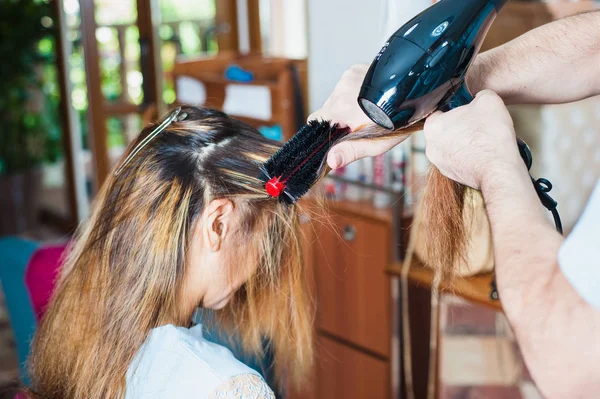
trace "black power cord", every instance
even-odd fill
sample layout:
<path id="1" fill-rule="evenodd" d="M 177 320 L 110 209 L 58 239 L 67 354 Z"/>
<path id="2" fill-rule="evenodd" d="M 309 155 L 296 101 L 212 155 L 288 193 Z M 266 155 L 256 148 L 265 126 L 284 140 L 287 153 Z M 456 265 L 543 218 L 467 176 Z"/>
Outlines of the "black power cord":
<path id="1" fill-rule="evenodd" d="M 550 192 L 552 188 L 551 182 L 544 178 L 540 178 L 533 181 L 533 177 L 532 179 L 537 193 L 543 205 L 552 213 L 557 231 L 561 234 L 563 234 L 562 223 L 559 215 L 557 209 L 557 202 L 549 196 L 548 192 Z"/>
<path id="2" fill-rule="evenodd" d="M 552 185 L 550 181 L 544 178 L 540 178 L 536 180 L 530 175 L 533 184 L 537 194 L 543 206 L 550 211 L 553 217 L 556 229 L 561 235 L 563 232 L 562 223 L 557 208 L 557 202 L 548 194 L 552 189 Z M 531 152 L 527 144 L 522 139 L 517 139 L 520 154 L 526 165 L 528 170 L 530 170 L 533 162 Z M 491 283 L 491 289 L 490 300 L 498 300 L 499 296 L 497 290 L 495 275 Z"/>

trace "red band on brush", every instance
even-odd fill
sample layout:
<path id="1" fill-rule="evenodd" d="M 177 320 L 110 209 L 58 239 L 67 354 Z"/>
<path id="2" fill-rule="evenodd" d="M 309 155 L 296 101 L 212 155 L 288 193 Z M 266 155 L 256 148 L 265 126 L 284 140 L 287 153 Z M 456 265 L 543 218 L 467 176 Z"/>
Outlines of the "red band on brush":
<path id="1" fill-rule="evenodd" d="M 285 188 L 285 186 L 284 182 L 280 181 L 280 177 L 273 177 L 266 183 L 265 188 L 267 192 L 271 197 L 275 197 L 275 198 L 279 197 Z"/>
<path id="2" fill-rule="evenodd" d="M 325 141 L 316 148 L 300 163 L 284 178 L 284 176 L 276 176 L 271 178 L 265 185 L 265 189 L 270 196 L 275 198 L 279 197 L 286 187 L 286 184 L 291 177 L 307 163 L 312 159 L 314 155 L 318 153 L 324 146 L 328 144 L 328 141 Z M 339 128 L 334 131 L 330 136 L 336 136 L 340 134 L 348 134 L 351 130 L 347 127 L 343 128 Z"/>

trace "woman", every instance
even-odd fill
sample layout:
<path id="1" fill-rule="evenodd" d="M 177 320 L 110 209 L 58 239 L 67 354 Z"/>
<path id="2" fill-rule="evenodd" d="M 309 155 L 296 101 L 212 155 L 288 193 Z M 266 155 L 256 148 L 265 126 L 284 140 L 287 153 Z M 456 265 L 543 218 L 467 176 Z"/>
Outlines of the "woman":
<path id="1" fill-rule="evenodd" d="M 89 221 L 81 229 L 70 250 L 51 302 L 35 337 L 30 360 L 31 396 L 42 398 L 191 398 L 220 397 L 252 398 L 273 397 L 272 392 L 258 373 L 237 361 L 229 351 L 204 339 L 200 326 L 189 328 L 194 311 L 199 307 L 218 310 L 219 322 L 251 352 L 260 355 L 265 336 L 274 350 L 274 366 L 279 379 L 301 381 L 312 363 L 311 308 L 304 281 L 296 208 L 283 205 L 267 197 L 259 176 L 259 165 L 277 150 L 277 145 L 261 136 L 256 130 L 217 111 L 186 106 L 175 111 L 162 124 L 144 129 L 130 151 L 129 156 L 106 182 L 98 195 Z"/>

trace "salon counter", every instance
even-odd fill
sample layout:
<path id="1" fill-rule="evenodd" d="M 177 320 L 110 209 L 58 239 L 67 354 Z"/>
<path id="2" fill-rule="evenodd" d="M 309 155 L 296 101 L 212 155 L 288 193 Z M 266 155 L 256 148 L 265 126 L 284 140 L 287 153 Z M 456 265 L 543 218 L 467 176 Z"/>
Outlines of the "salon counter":
<path id="1" fill-rule="evenodd" d="M 316 363 L 314 369 L 313 383 L 298 392 L 292 391 L 286 399 L 365 398 L 391 398 L 392 374 L 391 360 L 393 356 L 392 339 L 392 300 L 390 276 L 385 272 L 391 261 L 390 245 L 391 241 L 392 219 L 390 210 L 377 209 L 368 202 L 304 200 L 300 203 L 304 253 L 311 290 L 316 300 L 315 331 Z"/>
<path id="2" fill-rule="evenodd" d="M 491 273 L 484 274 L 471 277 L 457 277 L 453 282 L 445 281 L 440 282 L 440 291 L 452 294 L 465 299 L 468 301 L 477 303 L 498 311 L 502 310 L 500 301 L 490 299 L 491 285 L 493 277 Z M 431 269 L 426 267 L 417 259 L 415 259 L 409 269 L 407 277 L 410 284 L 427 289 L 431 289 L 434 277 L 434 273 Z M 392 264 L 385 269 L 390 275 L 400 277 L 402 276 L 402 264 Z"/>

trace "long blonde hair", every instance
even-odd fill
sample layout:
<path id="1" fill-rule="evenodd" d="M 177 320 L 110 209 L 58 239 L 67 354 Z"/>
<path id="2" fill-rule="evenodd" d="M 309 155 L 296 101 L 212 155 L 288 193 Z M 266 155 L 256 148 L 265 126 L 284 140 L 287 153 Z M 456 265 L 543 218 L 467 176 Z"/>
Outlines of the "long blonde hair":
<path id="1" fill-rule="evenodd" d="M 312 302 L 307 293 L 300 245 L 297 209 L 268 198 L 261 183 L 258 166 L 278 149 L 278 144 L 262 137 L 256 130 L 217 111 L 187 106 L 181 110 L 188 115 L 184 121 L 172 123 L 137 155 L 117 176 L 111 175 L 98 193 L 89 221 L 81 227 L 71 245 L 50 304 L 34 339 L 29 365 L 32 396 L 43 398 L 123 398 L 128 367 L 152 328 L 168 323 L 189 327 L 192 315 L 182 307 L 182 289 L 193 227 L 205 206 L 213 199 L 229 197 L 242 212 L 247 241 L 239 244 L 256 257 L 257 271 L 236 293 L 226 308 L 217 312 L 231 335 L 239 337 L 246 351 L 261 355 L 265 337 L 274 350 L 274 366 L 280 381 L 284 378 L 302 381 L 312 363 Z M 157 126 L 153 125 L 143 130 L 128 152 Z"/>

